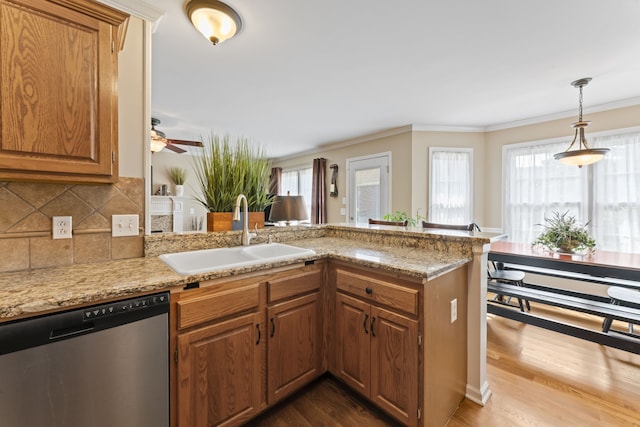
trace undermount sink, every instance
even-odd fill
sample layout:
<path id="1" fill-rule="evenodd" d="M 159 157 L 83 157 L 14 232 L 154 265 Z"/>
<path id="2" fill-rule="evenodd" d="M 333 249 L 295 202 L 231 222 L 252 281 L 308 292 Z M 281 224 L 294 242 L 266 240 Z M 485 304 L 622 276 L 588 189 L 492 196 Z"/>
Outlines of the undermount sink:
<path id="1" fill-rule="evenodd" d="M 277 243 L 268 243 L 249 246 L 241 246 L 229 248 L 220 248 L 183 252 L 173 253 L 160 255 L 159 258 L 180 275 L 190 275 L 265 263 L 315 255 L 313 250 Z"/>

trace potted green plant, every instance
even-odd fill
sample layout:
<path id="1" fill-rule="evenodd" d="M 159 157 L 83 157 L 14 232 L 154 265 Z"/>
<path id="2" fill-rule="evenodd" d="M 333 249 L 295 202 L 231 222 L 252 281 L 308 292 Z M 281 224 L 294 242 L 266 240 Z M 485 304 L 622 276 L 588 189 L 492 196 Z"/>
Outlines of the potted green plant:
<path id="1" fill-rule="evenodd" d="M 175 195 L 181 198 L 184 194 L 184 184 L 186 180 L 187 173 L 186 169 L 178 167 L 173 167 L 168 170 L 169 177 L 173 182 L 175 186 Z"/>
<path id="2" fill-rule="evenodd" d="M 202 154 L 194 157 L 194 170 L 201 193 L 194 198 L 209 211 L 207 218 L 207 231 L 223 231 L 232 229 L 231 213 L 234 207 L 237 196 L 242 193 L 247 197 L 248 205 L 251 212 L 249 220 L 252 225 L 257 223 L 259 228 L 264 226 L 264 209 L 272 203 L 272 199 L 268 194 L 268 186 L 271 162 L 266 156 L 263 149 L 252 144 L 245 138 L 237 138 L 234 142 L 229 135 L 222 137 L 212 133 L 208 140 L 204 142 Z"/>
<path id="3" fill-rule="evenodd" d="M 544 227 L 544 231 L 532 242 L 532 246 L 542 246 L 551 251 L 567 253 L 572 253 L 586 250 L 591 251 L 595 248 L 596 242 L 587 229 L 588 223 L 582 224 L 578 222 L 574 216 L 569 215 L 569 211 L 562 213 L 554 211 L 550 218 L 545 217 L 545 224 L 538 224 Z"/>
<path id="4" fill-rule="evenodd" d="M 406 212 L 402 211 L 397 211 L 393 214 L 389 213 L 384 215 L 383 219 L 387 221 L 394 221 L 401 222 L 406 220 L 408 221 L 407 225 L 414 227 L 418 225 L 422 221 L 427 219 L 419 213 L 421 209 L 417 209 L 416 216 L 415 218 L 408 216 Z"/>

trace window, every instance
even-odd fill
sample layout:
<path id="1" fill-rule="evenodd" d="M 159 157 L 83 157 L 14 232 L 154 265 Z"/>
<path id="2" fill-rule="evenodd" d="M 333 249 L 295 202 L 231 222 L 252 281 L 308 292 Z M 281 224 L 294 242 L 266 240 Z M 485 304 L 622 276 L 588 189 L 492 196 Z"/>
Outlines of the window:
<path id="1" fill-rule="evenodd" d="M 473 152 L 472 148 L 445 148 L 429 147 L 429 167 L 430 173 L 429 184 L 429 206 L 428 215 L 431 222 L 446 224 L 466 224 L 472 222 L 473 216 L 472 198 Z"/>
<path id="2" fill-rule="evenodd" d="M 311 211 L 312 185 L 312 166 L 300 167 L 293 169 L 289 169 L 283 170 L 281 177 L 281 182 L 280 195 L 286 195 L 288 191 L 292 195 L 302 195 L 304 198 L 306 208 L 309 215 Z"/>
<path id="3" fill-rule="evenodd" d="M 599 249 L 623 252 L 640 252 L 640 167 L 640 130 L 634 129 L 590 136 L 590 146 L 611 148 L 605 159 L 592 165 L 581 168 L 567 166 L 554 159 L 553 154 L 567 150 L 568 140 L 508 145 L 503 148 L 504 230 L 509 236 L 510 241 L 531 243 L 542 230 L 540 224 L 555 211 L 563 212 L 568 211 L 582 222 L 588 222 Z"/>

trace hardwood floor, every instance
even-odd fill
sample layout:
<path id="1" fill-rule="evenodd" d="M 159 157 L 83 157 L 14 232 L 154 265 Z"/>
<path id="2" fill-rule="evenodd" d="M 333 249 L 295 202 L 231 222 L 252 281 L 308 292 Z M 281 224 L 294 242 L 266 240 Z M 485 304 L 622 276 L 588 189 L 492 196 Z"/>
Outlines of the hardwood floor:
<path id="1" fill-rule="evenodd" d="M 499 317 L 489 316 L 488 321 L 488 342 L 487 375 L 493 394 L 485 408 L 465 400 L 449 422 L 447 427 L 585 426 L 640 426 L 640 356 Z M 330 377 L 324 377 L 300 393 L 252 422 L 249 426 L 385 426 L 394 425 L 391 420 Z M 532 304 L 532 308 L 537 314 L 559 318 L 578 324 L 598 328 L 602 319 L 570 311 Z M 618 329 L 625 330 L 626 324 L 617 324 Z"/>
<path id="2" fill-rule="evenodd" d="M 316 427 L 320 426 L 333 427 L 344 427 L 367 426 L 374 427 L 399 426 L 393 420 L 355 394 L 331 376 L 327 375 L 308 386 L 296 395 L 281 403 L 256 419 L 250 422 L 245 426 L 258 427 Z"/>

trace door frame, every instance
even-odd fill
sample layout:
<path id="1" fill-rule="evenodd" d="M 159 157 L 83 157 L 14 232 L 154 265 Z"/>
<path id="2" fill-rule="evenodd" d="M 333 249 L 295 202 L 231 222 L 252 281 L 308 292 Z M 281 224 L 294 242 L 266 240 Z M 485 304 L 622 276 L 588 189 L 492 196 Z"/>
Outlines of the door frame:
<path id="1" fill-rule="evenodd" d="M 346 182 L 345 186 L 346 210 L 346 222 L 350 224 L 355 224 L 357 220 L 355 216 L 353 220 L 351 220 L 351 209 L 352 205 L 351 200 L 351 171 L 353 167 L 352 163 L 365 160 L 371 160 L 377 158 L 387 158 L 387 185 L 388 191 L 387 206 L 381 206 L 381 211 L 388 210 L 386 211 L 391 212 L 392 200 L 392 152 L 390 151 L 383 152 L 348 158 L 346 160 Z"/>

